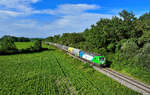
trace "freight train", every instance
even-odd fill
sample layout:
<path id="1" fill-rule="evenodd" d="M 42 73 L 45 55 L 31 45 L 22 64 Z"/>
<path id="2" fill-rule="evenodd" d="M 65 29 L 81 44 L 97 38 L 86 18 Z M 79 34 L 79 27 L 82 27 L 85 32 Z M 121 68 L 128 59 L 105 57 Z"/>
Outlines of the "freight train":
<path id="1" fill-rule="evenodd" d="M 65 46 L 60 44 L 48 42 L 45 42 L 45 44 L 53 45 L 56 46 L 56 47 L 66 51 L 70 53 L 83 59 L 93 64 L 93 65 L 97 65 L 103 67 L 107 66 L 106 65 L 106 58 L 104 56 L 100 56 L 95 54 L 86 52 L 79 49 L 78 49 L 71 47 Z"/>

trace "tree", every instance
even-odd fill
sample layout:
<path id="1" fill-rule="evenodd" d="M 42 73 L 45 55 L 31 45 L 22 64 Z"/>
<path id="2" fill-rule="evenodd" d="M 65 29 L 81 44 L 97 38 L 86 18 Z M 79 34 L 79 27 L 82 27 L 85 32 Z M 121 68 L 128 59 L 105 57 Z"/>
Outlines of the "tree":
<path id="1" fill-rule="evenodd" d="M 138 42 L 141 47 L 144 46 L 144 44 L 149 43 L 150 43 L 150 31 L 144 31 L 142 36 L 138 39 Z"/>
<path id="2" fill-rule="evenodd" d="M 120 17 L 122 17 L 125 22 L 129 24 L 133 21 L 137 19 L 136 18 L 134 14 L 132 13 L 134 12 L 129 12 L 125 10 L 121 10 L 123 11 L 119 13 Z"/>
<path id="3" fill-rule="evenodd" d="M 2 39 L 1 44 L 1 49 L 5 51 L 12 50 L 16 50 L 17 49 L 13 39 L 8 37 L 9 38 L 6 38 Z"/>
<path id="4" fill-rule="evenodd" d="M 53 37 L 53 41 L 56 43 L 58 43 L 60 39 L 60 35 L 56 35 Z"/>
<path id="5" fill-rule="evenodd" d="M 143 46 L 145 47 L 143 47 L 138 55 L 139 63 L 141 65 L 144 67 L 149 69 L 150 67 L 150 43 L 148 43 Z"/>
<path id="6" fill-rule="evenodd" d="M 10 38 L 15 42 L 29 42 L 31 40 L 29 38 L 21 37 L 17 37 L 6 35 L 2 37 L 1 40 L 7 38 L 5 39 Z"/>
<path id="7" fill-rule="evenodd" d="M 124 38 L 128 39 L 129 38 L 136 38 L 140 37 L 143 33 L 143 29 L 144 25 L 141 21 L 136 18 L 133 12 L 128 12 L 125 10 L 124 10 L 118 14 L 120 15 L 120 16 L 123 20 L 122 27 L 121 25 L 122 29 L 121 29 L 124 35 L 123 34 Z"/>
<path id="8" fill-rule="evenodd" d="M 145 15 L 140 16 L 140 18 L 139 18 L 141 21 L 149 26 L 150 26 L 150 12 L 148 13 L 143 14 Z"/>
<path id="9" fill-rule="evenodd" d="M 85 40 L 82 33 L 64 33 L 61 38 L 61 44 L 68 45 L 66 46 L 70 45 L 71 45 L 71 46 L 81 42 L 85 41 Z"/>
<path id="10" fill-rule="evenodd" d="M 131 58 L 136 55 L 138 51 L 138 47 L 136 43 L 136 40 L 134 39 L 130 39 L 128 40 L 122 44 L 121 49 L 121 53 L 122 53 L 124 57 L 129 58 Z"/>
<path id="11" fill-rule="evenodd" d="M 43 49 L 42 48 L 42 42 L 39 40 L 38 40 L 34 42 L 33 49 L 38 51 L 39 50 Z"/>
<path id="12" fill-rule="evenodd" d="M 47 42 L 53 42 L 53 37 L 49 37 L 44 40 Z"/>

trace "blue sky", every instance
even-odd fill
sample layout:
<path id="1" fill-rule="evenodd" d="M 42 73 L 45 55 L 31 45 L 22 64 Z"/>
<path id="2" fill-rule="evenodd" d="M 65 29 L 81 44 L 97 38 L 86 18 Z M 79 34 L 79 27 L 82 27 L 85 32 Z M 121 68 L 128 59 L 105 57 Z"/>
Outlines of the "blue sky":
<path id="1" fill-rule="evenodd" d="M 50 36 L 52 36 L 58 34 L 66 33 L 79 32 L 83 32 L 85 28 L 89 28 L 91 24 L 95 24 L 100 18 L 110 18 L 113 16 L 118 16 L 118 12 L 119 12 L 124 9 L 128 10 L 129 11 L 133 11 L 137 17 L 138 17 L 144 13 L 149 12 L 150 12 L 150 0 L 52 0 L 54 1 L 48 0 L 0 0 L 0 37 L 7 35 L 18 36 L 18 37 L 22 36 L 27 37 L 40 37 L 44 38 Z"/>

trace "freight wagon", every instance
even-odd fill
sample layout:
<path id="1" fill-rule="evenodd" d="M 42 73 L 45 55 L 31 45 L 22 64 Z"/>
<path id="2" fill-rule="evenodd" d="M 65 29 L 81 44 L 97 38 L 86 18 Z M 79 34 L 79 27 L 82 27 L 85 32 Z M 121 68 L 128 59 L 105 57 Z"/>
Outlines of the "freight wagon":
<path id="1" fill-rule="evenodd" d="M 90 62 L 94 64 L 95 65 L 102 66 L 102 67 L 106 66 L 106 58 L 103 56 L 98 55 L 91 53 L 86 52 L 79 49 L 78 49 L 71 47 L 65 46 L 60 44 L 48 42 L 44 42 L 47 44 L 53 45 L 57 47 L 70 53 L 81 58 Z"/>

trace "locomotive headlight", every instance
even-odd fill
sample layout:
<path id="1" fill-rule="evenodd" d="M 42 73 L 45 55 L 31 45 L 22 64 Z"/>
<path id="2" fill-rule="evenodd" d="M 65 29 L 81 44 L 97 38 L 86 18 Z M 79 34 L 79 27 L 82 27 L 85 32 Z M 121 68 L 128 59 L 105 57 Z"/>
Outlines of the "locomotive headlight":
<path id="1" fill-rule="evenodd" d="M 105 59 L 106 58 L 102 57 L 101 56 L 100 61 L 103 65 L 105 63 Z"/>
<path id="2" fill-rule="evenodd" d="M 106 61 L 101 61 L 102 64 L 106 63 L 104 62 Z"/>

